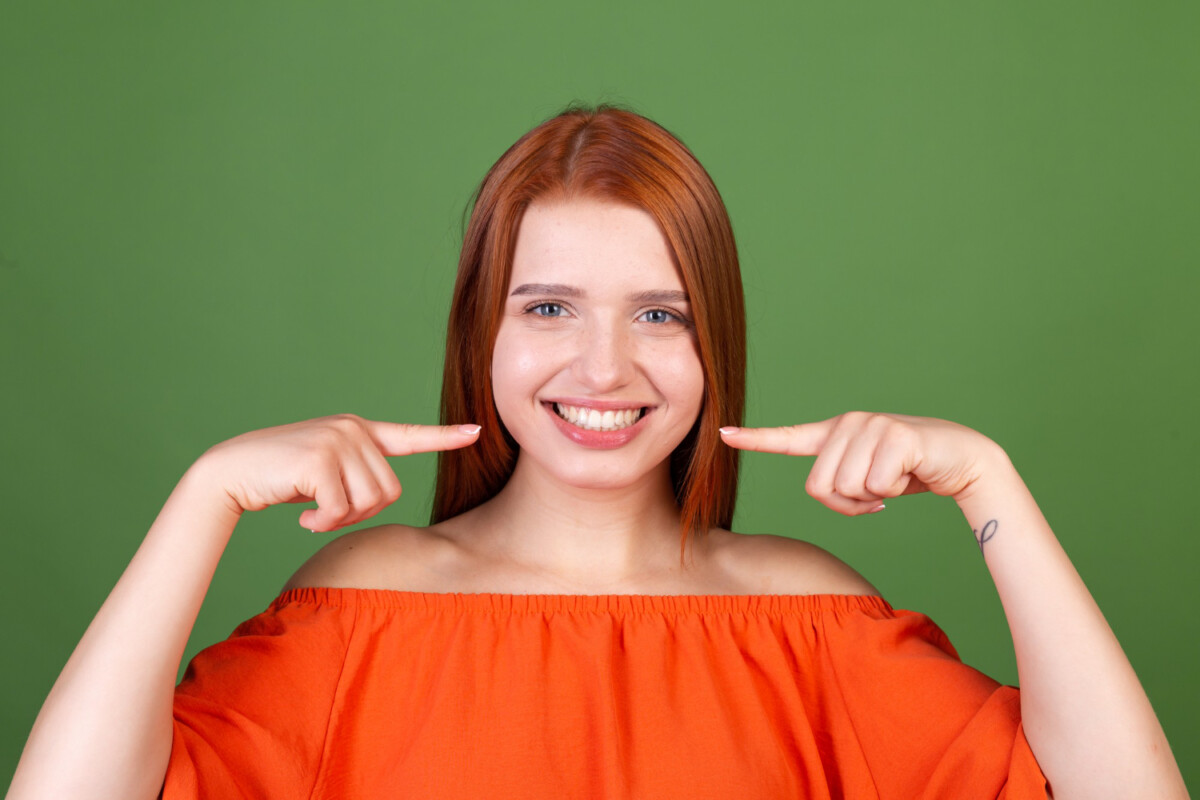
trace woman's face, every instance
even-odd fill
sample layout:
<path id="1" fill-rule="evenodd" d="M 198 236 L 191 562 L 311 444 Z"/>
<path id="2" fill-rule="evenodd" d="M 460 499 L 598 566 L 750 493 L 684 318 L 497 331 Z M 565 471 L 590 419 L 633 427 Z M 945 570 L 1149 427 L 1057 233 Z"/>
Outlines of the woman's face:
<path id="1" fill-rule="evenodd" d="M 637 207 L 586 199 L 556 202 L 536 202 L 527 209 L 520 226 L 507 298 L 491 362 L 494 397 L 501 419 L 522 450 L 519 458 L 554 479 L 579 488 L 621 488 L 645 479 L 656 470 L 668 470 L 667 460 L 697 420 L 703 400 L 703 377 L 687 294 L 663 233 L 651 215 Z"/>

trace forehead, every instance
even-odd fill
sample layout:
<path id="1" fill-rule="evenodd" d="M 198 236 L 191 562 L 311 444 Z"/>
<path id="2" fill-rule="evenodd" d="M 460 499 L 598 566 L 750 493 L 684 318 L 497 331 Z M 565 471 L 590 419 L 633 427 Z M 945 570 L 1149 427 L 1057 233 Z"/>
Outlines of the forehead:
<path id="1" fill-rule="evenodd" d="M 563 283 L 584 286 L 618 283 L 623 289 L 633 285 L 651 288 L 683 288 L 682 276 L 676 266 L 668 241 L 652 215 L 639 207 L 592 199 L 574 199 L 562 201 L 535 202 L 526 210 L 519 227 L 510 286 L 531 281 Z"/>

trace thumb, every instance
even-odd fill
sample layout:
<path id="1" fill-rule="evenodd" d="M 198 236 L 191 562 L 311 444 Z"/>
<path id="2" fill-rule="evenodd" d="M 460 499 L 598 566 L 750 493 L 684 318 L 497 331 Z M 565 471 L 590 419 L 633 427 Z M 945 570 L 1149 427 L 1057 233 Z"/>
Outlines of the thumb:
<path id="1" fill-rule="evenodd" d="M 731 427 L 721 428 L 722 439 L 729 445 L 738 449 L 798 456 L 817 456 L 825 444 L 836 420 L 834 418 L 824 421 L 772 428 L 741 428 Z"/>
<path id="2" fill-rule="evenodd" d="M 477 425 L 459 425 L 435 426 L 366 420 L 368 432 L 376 445 L 385 456 L 403 456 L 415 453 L 443 451 L 462 448 L 476 442 L 481 427 Z"/>

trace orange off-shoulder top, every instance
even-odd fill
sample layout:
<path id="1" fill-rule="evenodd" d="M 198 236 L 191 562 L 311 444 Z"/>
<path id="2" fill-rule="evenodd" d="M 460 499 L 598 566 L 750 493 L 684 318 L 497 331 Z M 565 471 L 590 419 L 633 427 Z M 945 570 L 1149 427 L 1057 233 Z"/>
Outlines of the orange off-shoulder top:
<path id="1" fill-rule="evenodd" d="M 880 597 L 837 595 L 702 595 L 698 596 L 450 594 L 362 589 L 305 588 L 285 591 L 267 609 L 194 658 L 175 693 L 173 742 L 163 798 L 422 798 L 488 800 L 511 798 L 761 799 L 766 798 L 1044 798 L 1047 784 L 1021 730 L 1018 689 L 1002 685 L 962 663 L 944 634 L 926 615 L 894 609 Z"/>

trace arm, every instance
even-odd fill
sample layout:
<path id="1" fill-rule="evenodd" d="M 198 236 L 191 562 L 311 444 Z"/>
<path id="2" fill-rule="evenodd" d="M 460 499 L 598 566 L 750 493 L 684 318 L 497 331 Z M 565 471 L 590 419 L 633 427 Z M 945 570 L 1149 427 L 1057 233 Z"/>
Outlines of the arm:
<path id="1" fill-rule="evenodd" d="M 243 511 L 259 510 L 275 504 L 317 501 L 318 508 L 303 511 L 298 522 L 307 529 L 331 530 L 368 519 L 399 498 L 401 487 L 385 457 L 463 447 L 475 442 L 479 426 L 417 426 L 367 420 L 353 415 L 338 415 L 246 433 L 210 448 L 186 473 L 168 499 L 130 563 L 73 652 L 36 719 L 7 796 L 11 800 L 52 797 L 89 798 L 156 798 L 162 790 L 172 746 L 175 679 L 186 643 L 219 560 Z"/>
<path id="2" fill-rule="evenodd" d="M 240 516 L 216 499 L 198 461 L 172 492 L 135 555 L 81 639 L 48 696 L 34 724 L 7 796 L 10 800 L 38 797 L 107 797 L 156 798 L 162 786 L 172 742 L 172 704 L 176 676 L 186 643 L 218 562 Z"/>
<path id="3" fill-rule="evenodd" d="M 977 480 L 955 498 L 977 538 L 987 529 L 981 549 L 1003 605 L 1012 635 L 1020 680 L 1022 719 L 1027 738 L 1056 798 L 1148 797 L 1185 799 L 1187 791 L 1160 724 L 1130 664 L 1099 609 L 1007 456 L 996 446 Z"/>
<path id="4" fill-rule="evenodd" d="M 971 429 L 942 420 L 910 416 L 853 412 L 823 421 L 783 428 L 721 429 L 726 443 L 744 449 L 817 457 L 805 486 L 809 494 L 840 514 L 855 515 L 882 510 L 884 499 L 925 491 L 955 498 L 974 531 L 1001 599 L 1013 637 L 1021 690 L 1022 723 L 1030 746 L 1056 798 L 1187 798 L 1187 792 L 1162 730 L 1137 677 L 1101 613 L 1004 451 L 988 438 Z"/>

